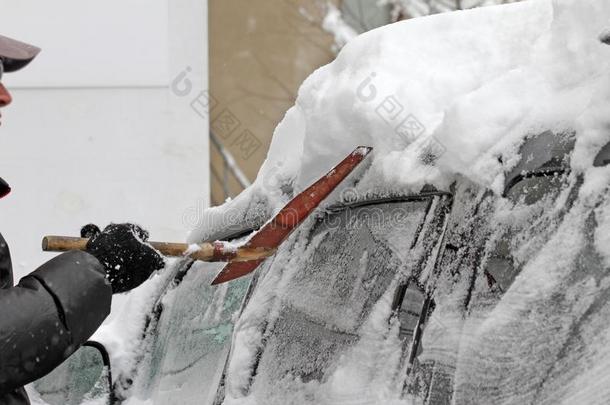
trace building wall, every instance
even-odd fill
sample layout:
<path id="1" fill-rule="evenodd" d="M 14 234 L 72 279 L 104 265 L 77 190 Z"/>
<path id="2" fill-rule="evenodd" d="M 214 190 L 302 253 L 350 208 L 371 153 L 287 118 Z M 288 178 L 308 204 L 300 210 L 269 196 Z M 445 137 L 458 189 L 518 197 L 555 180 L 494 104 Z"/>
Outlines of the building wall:
<path id="1" fill-rule="evenodd" d="M 52 2 L 0 0 L 0 33 L 42 46 L 43 52 L 26 71 L 5 75 L 3 82 L 13 92 L 14 104 L 4 110 L 0 135 L 0 175 L 13 186 L 13 193 L 0 202 L 0 229 L 11 246 L 17 278 L 54 256 L 40 251 L 40 239 L 47 234 L 77 235 L 82 224 L 93 222 L 103 225 L 109 222 L 134 221 L 149 229 L 153 240 L 183 241 L 192 222 L 192 207 L 206 208 L 209 198 L 209 172 L 207 86 L 207 2 L 196 0 L 112 0 L 99 1 L 57 0 Z"/>
<path id="2" fill-rule="evenodd" d="M 326 12 L 327 0 L 210 0 L 210 79 L 213 101 L 211 130 L 225 147 L 230 151 L 250 181 L 254 180 L 265 157 L 275 128 L 289 108 L 294 104 L 298 89 L 303 81 L 316 69 L 334 59 L 333 37 L 322 29 L 322 21 Z M 211 146 L 212 178 L 212 204 L 221 204 L 225 198 L 222 185 L 223 175 L 223 161 L 215 148 Z M 228 189 L 230 198 L 235 196 L 243 189 L 236 180 L 228 175 Z"/>

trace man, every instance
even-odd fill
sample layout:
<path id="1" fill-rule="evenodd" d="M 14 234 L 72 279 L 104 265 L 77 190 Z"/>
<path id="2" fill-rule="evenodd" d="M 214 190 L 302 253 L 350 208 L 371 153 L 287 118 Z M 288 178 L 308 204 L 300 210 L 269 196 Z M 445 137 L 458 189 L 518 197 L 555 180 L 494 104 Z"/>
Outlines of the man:
<path id="1" fill-rule="evenodd" d="M 13 277 L 9 250 L 4 238 L 0 235 L 0 344 L 0 405 L 30 404 L 23 386 L 47 374 L 60 364 L 92 335 L 109 313 L 112 294 L 127 291 L 138 286 L 148 278 L 152 272 L 164 267 L 164 260 L 153 248 L 146 244 L 148 233 L 134 224 L 111 224 L 102 232 L 94 225 L 86 225 L 81 231 L 81 236 L 90 238 L 86 252 L 76 251 L 68 252 L 58 256 L 20 280 L 17 286 L 13 286 Z M 20 70 L 30 63 L 41 49 L 0 35 L 0 109 L 12 103 L 12 97 L 2 83 L 2 75 Z M 0 199 L 10 193 L 10 186 L 0 177 Z"/>

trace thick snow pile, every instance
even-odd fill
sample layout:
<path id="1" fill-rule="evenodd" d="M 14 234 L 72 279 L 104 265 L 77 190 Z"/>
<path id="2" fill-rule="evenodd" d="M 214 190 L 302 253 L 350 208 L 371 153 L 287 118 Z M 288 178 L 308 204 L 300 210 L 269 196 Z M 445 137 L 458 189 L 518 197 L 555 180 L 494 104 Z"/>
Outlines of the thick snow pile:
<path id="1" fill-rule="evenodd" d="M 604 398 L 606 381 L 585 385 L 608 366 L 607 331 L 597 312 L 580 322 L 579 317 L 586 315 L 594 294 L 606 285 L 593 285 L 587 272 L 571 264 L 587 247 L 585 240 L 592 240 L 605 263 L 610 263 L 607 232 L 610 220 L 607 200 L 595 213 L 600 231 L 586 236 L 587 219 L 593 199 L 610 184 L 610 170 L 592 165 L 596 154 L 610 139 L 610 48 L 599 40 L 610 26 L 610 5 L 607 1 L 535 0 L 503 6 L 484 8 L 405 21 L 364 34 L 347 43 L 334 62 L 318 70 L 303 83 L 296 103 L 276 129 L 269 154 L 254 185 L 236 199 L 208 212 L 200 227 L 191 234 L 190 241 L 201 241 L 235 219 L 272 213 L 360 144 L 376 148 L 371 164 L 351 191 L 361 196 L 394 192 L 419 192 L 426 183 L 444 190 L 458 177 L 501 194 L 507 173 L 519 162 L 518 151 L 526 136 L 548 130 L 576 130 L 576 145 L 571 161 L 573 173 L 583 178 L 578 208 L 568 215 L 549 240 L 537 245 L 536 237 L 522 246 L 523 274 L 495 308 L 486 308 L 478 295 L 467 325 L 457 307 L 461 297 L 448 287 L 439 289 L 434 317 L 443 328 L 428 327 L 425 331 L 423 356 L 454 364 L 456 404 L 496 398 L 492 389 L 481 394 L 480 386 L 494 386 L 504 403 L 520 403 L 512 396 L 518 387 L 539 398 L 596 402 L 581 387 L 596 387 L 594 395 Z M 391 296 L 383 294 L 359 330 L 359 341 L 340 359 L 324 382 L 272 381 L 258 385 L 277 394 L 273 399 L 266 397 L 270 391 L 247 390 L 263 336 L 259 326 L 285 309 L 269 303 L 289 290 L 293 271 L 319 242 L 315 240 L 307 246 L 292 246 L 291 255 L 278 254 L 272 267 L 286 269 L 285 274 L 266 273 L 237 325 L 227 379 L 226 404 L 292 403 L 405 403 L 393 375 L 384 374 L 401 355 L 395 327 L 383 323 L 389 317 Z M 560 348 L 571 324 L 584 340 L 572 343 L 579 348 L 563 356 Z M 502 226 L 527 223 L 529 214 L 509 213 L 493 218 Z M 549 357 L 526 357 L 531 346 L 547 347 Z M 522 366 L 527 371 L 515 376 L 506 370 Z M 312 299 L 310 313 L 324 312 Z M 339 189 L 326 203 L 342 197 Z M 521 365 L 508 362 L 507 358 L 523 360 Z M 507 375 L 512 377 L 498 382 L 494 378 Z M 583 365 L 593 359 L 591 371 Z M 546 381 L 547 372 L 557 378 Z M 484 397 L 470 398 L 471 392 Z M 450 351 L 459 346 L 460 354 Z"/>
<path id="2" fill-rule="evenodd" d="M 591 167 L 595 154 L 608 140 L 610 47 L 599 42 L 600 35 L 610 27 L 610 3 L 601 0 L 582 2 L 575 0 L 533 0 L 514 4 L 449 13 L 400 22 L 365 33 L 350 42 L 332 63 L 317 70 L 302 84 L 297 101 L 276 129 L 268 156 L 253 186 L 221 208 L 206 213 L 201 224 L 190 236 L 190 241 L 203 240 L 210 231 L 210 217 L 222 217 L 236 210 L 241 212 L 254 203 L 279 211 L 288 196 L 283 185 L 290 184 L 293 190 L 302 190 L 358 145 L 369 145 L 375 148 L 372 166 L 358 186 L 361 191 L 411 190 L 417 192 L 426 182 L 445 190 L 457 175 L 463 175 L 480 184 L 501 192 L 505 173 L 517 163 L 517 150 L 526 135 L 540 130 L 574 128 L 579 133 L 573 165 L 576 170 L 585 171 Z M 426 164 L 428 155 L 439 157 L 432 165 Z M 224 224 L 214 223 L 213 228 L 220 229 Z"/>

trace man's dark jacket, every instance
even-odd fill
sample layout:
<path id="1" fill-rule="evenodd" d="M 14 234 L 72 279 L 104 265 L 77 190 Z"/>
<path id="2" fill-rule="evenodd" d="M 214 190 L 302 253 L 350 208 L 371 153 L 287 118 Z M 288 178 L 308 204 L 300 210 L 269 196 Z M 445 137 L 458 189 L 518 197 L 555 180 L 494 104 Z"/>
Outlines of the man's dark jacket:
<path id="1" fill-rule="evenodd" d="M 112 293 L 111 287 L 106 279 L 104 267 L 90 254 L 78 251 L 67 252 L 55 258 L 20 280 L 18 286 L 13 286 L 13 278 L 9 248 L 0 234 L 0 405 L 30 404 L 23 386 L 47 374 L 59 365 L 92 335 L 109 313 Z"/>

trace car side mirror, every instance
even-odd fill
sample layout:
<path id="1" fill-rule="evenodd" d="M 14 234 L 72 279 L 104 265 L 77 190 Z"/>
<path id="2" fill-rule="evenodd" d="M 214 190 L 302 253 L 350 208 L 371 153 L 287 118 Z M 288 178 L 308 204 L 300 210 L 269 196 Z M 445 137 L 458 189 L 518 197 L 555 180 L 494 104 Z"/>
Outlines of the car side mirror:
<path id="1" fill-rule="evenodd" d="M 90 341 L 86 343 L 51 373 L 33 383 L 34 388 L 42 400 L 50 405 L 77 405 L 87 401 L 95 400 L 95 404 L 110 404 L 112 396 L 112 386 L 111 373 L 108 354 L 104 346 L 99 343 Z"/>

